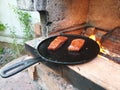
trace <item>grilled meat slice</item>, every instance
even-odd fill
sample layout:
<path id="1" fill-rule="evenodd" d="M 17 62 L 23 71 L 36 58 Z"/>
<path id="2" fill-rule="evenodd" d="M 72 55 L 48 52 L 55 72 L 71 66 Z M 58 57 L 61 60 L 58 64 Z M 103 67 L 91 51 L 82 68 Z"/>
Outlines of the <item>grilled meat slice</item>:
<path id="1" fill-rule="evenodd" d="M 48 50 L 55 50 L 61 47 L 65 42 L 68 38 L 69 37 L 61 36 L 57 36 L 50 44 L 48 47 Z"/>
<path id="2" fill-rule="evenodd" d="M 68 51 L 79 51 L 82 47 L 84 45 L 85 41 L 84 39 L 74 39 L 74 41 L 73 39 L 71 43 L 68 47 Z"/>

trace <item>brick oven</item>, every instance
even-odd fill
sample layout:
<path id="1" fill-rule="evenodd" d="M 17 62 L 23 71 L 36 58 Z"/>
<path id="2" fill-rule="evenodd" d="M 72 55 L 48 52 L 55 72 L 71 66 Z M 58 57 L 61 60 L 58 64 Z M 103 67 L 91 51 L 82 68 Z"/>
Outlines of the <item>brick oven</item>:
<path id="1" fill-rule="evenodd" d="M 104 88 L 110 90 L 118 90 L 120 85 L 118 82 L 112 85 L 110 84 L 109 79 L 113 80 L 117 80 L 120 81 L 120 78 L 114 78 L 114 75 L 120 73 L 120 70 L 114 68 L 118 66 L 119 66 L 120 60 L 120 1 L 118 0 L 67 0 L 29 0 L 30 1 L 28 4 L 28 0 L 16 0 L 20 9 L 32 10 L 36 10 L 40 13 L 42 37 L 39 39 L 33 40 L 26 43 L 26 46 L 28 51 L 32 51 L 37 46 L 32 43 L 36 42 L 36 40 L 39 44 L 39 40 L 44 37 L 48 37 L 52 35 L 61 34 L 59 33 L 66 34 L 75 34 L 88 37 L 93 39 L 99 44 L 101 49 L 98 57 L 91 64 L 87 63 L 88 67 L 83 65 L 69 66 L 62 66 L 56 67 L 56 65 L 50 65 L 46 63 L 44 64 L 46 65 L 59 73 L 80 90 L 87 90 L 89 89 L 85 87 L 88 87 L 94 90 L 98 89 L 102 90 Z M 97 71 L 99 71 L 104 72 L 102 73 L 106 75 L 109 75 L 111 71 L 107 69 L 115 70 L 117 71 L 112 73 L 116 73 L 111 76 L 112 77 L 107 76 L 105 76 L 109 78 L 105 78 L 104 75 L 102 76 L 103 75 Z M 107 66 L 102 68 L 108 68 L 104 70 L 101 70 L 103 65 Z M 41 66 L 38 66 L 40 65 L 36 66 L 38 71 L 39 72 L 38 68 Z M 90 70 L 92 72 L 90 73 L 85 73 Z M 107 58 L 108 61 L 104 60 L 103 58 Z M 29 53 L 35 56 L 34 53 Z M 109 73 L 103 73 L 107 71 Z M 86 83 L 89 86 L 85 86 Z M 94 67 L 98 67 L 98 69 L 96 68 Z M 93 75 L 98 75 L 98 78 L 97 76 Z M 96 70 L 91 70 L 94 69 Z M 80 82 L 82 81 L 83 83 Z"/>
<path id="2" fill-rule="evenodd" d="M 53 0 L 28 0 L 31 1 L 31 4 L 28 4 L 26 0 L 26 3 L 25 0 L 21 1 L 22 0 L 18 0 L 18 4 L 19 8 L 24 9 L 33 10 L 37 10 L 40 14 L 42 31 L 42 35 L 45 36 L 62 32 L 68 32 L 70 35 L 70 33 L 90 36 L 90 35 L 94 34 L 98 41 L 100 41 L 103 46 L 111 51 L 115 53 L 120 54 L 120 45 L 119 47 L 120 41 L 120 36 L 119 32 L 120 28 L 120 2 L 119 0 L 111 1 L 113 0 L 108 1 L 108 0 L 103 1 L 95 0 Z M 24 2 L 24 5 L 20 3 Z M 94 27 L 94 30 L 91 30 L 91 28 L 93 29 Z M 24 7 L 28 5 L 28 7 Z"/>

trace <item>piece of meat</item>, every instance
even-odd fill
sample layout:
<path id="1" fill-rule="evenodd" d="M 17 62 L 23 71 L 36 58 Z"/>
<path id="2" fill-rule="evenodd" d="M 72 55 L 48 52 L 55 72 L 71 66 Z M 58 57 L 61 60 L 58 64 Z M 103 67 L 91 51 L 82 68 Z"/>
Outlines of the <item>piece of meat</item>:
<path id="1" fill-rule="evenodd" d="M 68 51 L 79 51 L 82 47 L 84 45 L 85 41 L 84 39 L 74 39 L 74 41 L 73 39 L 71 43 L 68 47 Z"/>
<path id="2" fill-rule="evenodd" d="M 48 50 L 55 50 L 62 46 L 68 38 L 69 37 L 61 36 L 57 36 L 50 44 L 48 47 Z"/>

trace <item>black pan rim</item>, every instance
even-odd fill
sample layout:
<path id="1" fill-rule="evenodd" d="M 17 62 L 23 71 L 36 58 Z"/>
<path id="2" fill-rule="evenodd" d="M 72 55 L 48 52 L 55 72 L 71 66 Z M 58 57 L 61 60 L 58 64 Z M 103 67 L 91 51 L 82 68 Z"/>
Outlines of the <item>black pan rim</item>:
<path id="1" fill-rule="evenodd" d="M 74 64 L 72 65 L 76 64 L 80 64 L 85 63 L 90 61 L 96 57 L 100 51 L 100 48 L 96 41 L 93 40 L 87 37 L 78 35 L 53 35 L 55 36 L 51 36 L 47 38 L 41 42 L 39 44 L 37 48 L 38 52 L 40 56 L 44 61 L 58 64 L 70 65 Z M 56 36 L 68 36 L 72 37 L 70 36 L 75 37 L 79 37 L 84 39 L 88 39 L 95 43 L 97 48 L 98 48 L 98 50 L 96 54 L 95 53 L 94 57 L 90 58 L 89 59 L 76 62 L 64 62 L 66 61 L 63 62 L 55 60 L 48 59 L 40 54 L 39 51 L 39 47 L 41 44 L 42 43 L 46 41 L 46 40 L 54 37 L 58 37 Z"/>

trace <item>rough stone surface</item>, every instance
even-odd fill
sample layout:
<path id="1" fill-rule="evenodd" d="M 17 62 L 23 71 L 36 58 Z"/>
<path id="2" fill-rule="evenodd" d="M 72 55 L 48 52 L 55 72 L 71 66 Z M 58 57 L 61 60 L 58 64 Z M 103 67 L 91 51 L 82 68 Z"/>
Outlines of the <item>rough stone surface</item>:
<path id="1" fill-rule="evenodd" d="M 33 0 L 34 2 L 34 7 L 35 9 L 33 10 L 37 9 L 35 10 L 41 11 L 46 10 L 46 1 L 48 0 Z"/>
<path id="2" fill-rule="evenodd" d="M 30 4 L 25 4 L 23 3 L 24 5 L 20 4 L 25 0 L 17 0 L 19 1 L 18 6 L 20 8 L 28 10 L 31 10 L 31 8 L 26 8 L 27 7 L 29 7 L 31 3 L 31 7 L 33 6 L 35 8 L 32 10 L 45 11 L 46 11 L 48 15 L 47 22 L 47 23 L 52 22 L 49 27 L 49 31 L 54 30 L 62 29 L 75 25 L 80 24 L 86 21 L 87 14 L 88 12 L 88 1 L 90 0 L 33 0 L 33 3 L 32 0 L 30 1 Z M 28 5 L 25 7 L 22 6 L 26 6 L 25 5 Z"/>
<path id="3" fill-rule="evenodd" d="M 32 1 L 33 0 L 17 0 L 17 4 L 20 9 L 30 10 L 34 10 L 34 5 Z"/>
<path id="4" fill-rule="evenodd" d="M 95 26 L 110 30 L 118 26 L 120 26 L 120 1 L 118 0 L 90 0 L 89 8 L 88 19 L 89 21 L 87 22 L 89 22 Z"/>
<path id="5" fill-rule="evenodd" d="M 54 2 L 51 1 L 53 0 L 49 0 L 50 4 L 49 2 L 47 6 L 48 15 L 49 13 L 48 23 L 49 21 L 52 22 L 51 26 L 49 28 L 50 31 L 54 31 L 67 28 L 72 26 L 80 24 L 86 22 L 87 15 L 88 11 L 88 0 L 54 0 Z"/>
<path id="6" fill-rule="evenodd" d="M 41 87 L 45 86 L 44 87 L 43 90 L 80 90 L 78 89 L 72 85 L 73 84 L 68 83 L 68 81 L 63 78 L 62 75 L 61 75 L 57 73 L 46 65 L 45 65 L 41 63 L 38 65 L 37 66 L 37 72 L 39 79 L 38 77 L 38 82 Z M 41 84 L 41 82 L 44 82 L 44 84 Z"/>
<path id="7" fill-rule="evenodd" d="M 68 28 L 68 27 L 77 25 L 81 24 L 85 22 L 91 25 L 105 29 L 111 30 L 116 27 L 119 26 L 120 26 L 120 1 L 118 0 L 106 0 L 102 1 L 98 0 L 33 0 L 33 3 L 32 0 L 31 1 L 31 3 L 27 4 L 25 5 L 29 5 L 27 7 L 29 7 L 32 2 L 32 5 L 34 5 L 35 10 L 42 11 L 46 11 L 47 13 L 47 22 L 45 23 L 49 23 L 48 29 L 51 33 L 52 32 L 59 30 L 62 30 Z M 27 1 L 25 0 L 17 0 L 23 2 L 23 1 Z M 25 8 L 27 9 L 29 8 Z M 22 7 L 22 4 L 21 5 Z"/>

